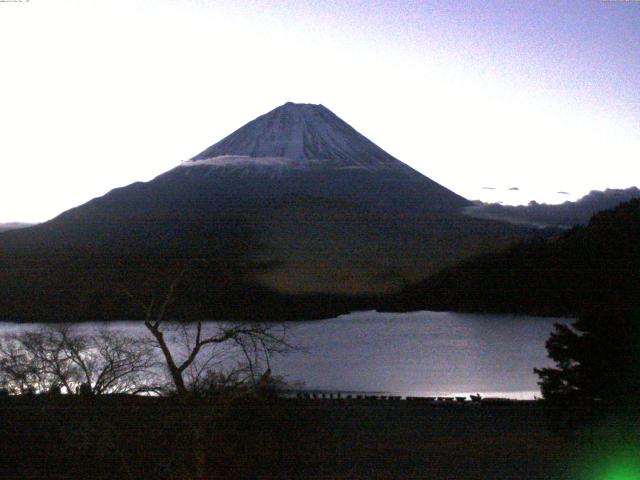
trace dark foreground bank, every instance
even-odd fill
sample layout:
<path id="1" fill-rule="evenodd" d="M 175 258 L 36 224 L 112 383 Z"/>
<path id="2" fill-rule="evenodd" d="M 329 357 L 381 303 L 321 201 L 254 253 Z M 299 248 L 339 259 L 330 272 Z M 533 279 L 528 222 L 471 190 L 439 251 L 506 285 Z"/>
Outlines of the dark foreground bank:
<path id="1" fill-rule="evenodd" d="M 0 478 L 184 479 L 245 478 L 335 478 L 534 479 L 570 478 L 570 466 L 575 465 L 578 453 L 596 442 L 592 429 L 557 428 L 550 424 L 548 413 L 539 402 L 519 402 L 502 405 L 456 404 L 438 406 L 413 402 L 318 401 L 294 399 L 255 399 L 204 401 L 122 397 L 87 398 L 64 396 L 53 399 L 45 397 L 7 397 L 0 399 Z"/>

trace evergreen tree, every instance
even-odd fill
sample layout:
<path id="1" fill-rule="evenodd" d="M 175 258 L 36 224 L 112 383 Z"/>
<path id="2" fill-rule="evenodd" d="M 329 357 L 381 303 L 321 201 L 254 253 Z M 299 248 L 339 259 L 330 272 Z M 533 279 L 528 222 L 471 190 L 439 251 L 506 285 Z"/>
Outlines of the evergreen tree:
<path id="1" fill-rule="evenodd" d="M 609 403 L 624 404 L 640 404 L 640 310 L 629 307 L 623 301 L 615 301 L 593 309 L 570 326 L 557 324 L 546 345 L 550 357 L 556 364 L 555 368 L 533 369 L 540 378 L 539 384 L 545 399 L 553 401 L 591 401 L 598 400 Z"/>

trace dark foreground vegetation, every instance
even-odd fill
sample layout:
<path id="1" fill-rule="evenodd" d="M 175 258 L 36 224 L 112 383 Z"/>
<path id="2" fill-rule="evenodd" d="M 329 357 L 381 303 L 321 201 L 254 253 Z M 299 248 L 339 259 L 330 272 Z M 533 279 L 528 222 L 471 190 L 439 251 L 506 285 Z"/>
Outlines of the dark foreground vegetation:
<path id="1" fill-rule="evenodd" d="M 311 478 L 537 479 L 574 478 L 575 467 L 598 458 L 592 447 L 603 441 L 609 446 L 617 442 L 634 445 L 620 424 L 608 422 L 609 429 L 604 434 L 598 427 L 574 428 L 570 422 L 554 423 L 541 402 L 519 402 L 503 405 L 462 404 L 437 406 L 412 402 L 281 399 L 267 396 L 223 397 L 209 400 L 121 396 L 8 396 L 0 399 L 0 478 L 186 479 Z"/>
<path id="2" fill-rule="evenodd" d="M 546 345 L 549 356 L 556 364 L 554 368 L 534 369 L 540 378 L 540 385 L 544 398 L 558 405 L 570 406 L 576 404 L 602 402 L 624 406 L 640 406 L 640 309 L 633 309 L 624 304 L 610 302 L 584 314 L 571 326 L 557 324 Z"/>

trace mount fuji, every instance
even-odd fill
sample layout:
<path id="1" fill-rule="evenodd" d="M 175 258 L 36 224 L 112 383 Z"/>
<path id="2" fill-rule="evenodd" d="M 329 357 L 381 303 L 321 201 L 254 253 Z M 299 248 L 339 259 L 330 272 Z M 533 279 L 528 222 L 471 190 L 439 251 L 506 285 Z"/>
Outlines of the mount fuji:
<path id="1" fill-rule="evenodd" d="M 461 211 L 472 203 L 430 179 L 385 152 L 322 105 L 287 103 L 252 121 L 204 151 L 146 183 L 138 182 L 112 191 L 34 227 L 0 234 L 0 289 L 5 293 L 0 303 L 0 318 L 10 320 L 86 320 L 139 318 L 144 314 L 133 300 L 160 297 L 178 268 L 184 271 L 172 313 L 175 318 L 307 318 L 337 314 L 356 308 L 370 308 L 373 299 L 395 291 L 465 257 L 529 231 L 520 227 L 464 216 Z"/>
<path id="2" fill-rule="evenodd" d="M 208 189 L 215 191 L 219 198 L 226 196 L 226 200 L 255 198 L 271 200 L 281 195 L 300 195 L 352 202 L 357 206 L 398 214 L 417 214 L 425 212 L 455 211 L 470 205 L 468 201 L 419 173 L 393 157 L 359 133 L 322 105 L 287 103 L 251 122 L 166 174 L 173 181 L 181 181 L 179 177 L 204 177 L 209 184 Z"/>

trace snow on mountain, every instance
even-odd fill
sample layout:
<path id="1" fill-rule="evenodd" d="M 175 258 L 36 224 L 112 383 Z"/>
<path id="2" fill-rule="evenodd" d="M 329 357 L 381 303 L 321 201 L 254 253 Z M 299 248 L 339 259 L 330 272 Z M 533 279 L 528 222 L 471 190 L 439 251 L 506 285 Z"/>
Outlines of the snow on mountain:
<path id="1" fill-rule="evenodd" d="M 269 201 L 282 196 L 301 195 L 351 203 L 377 212 L 412 215 L 446 211 L 453 212 L 471 204 L 467 200 L 433 181 L 384 151 L 322 105 L 287 103 L 255 119 L 212 146 L 160 177 L 165 184 L 179 185 L 182 198 L 189 189 L 201 202 L 205 191 L 218 196 L 216 202 Z"/>
<path id="2" fill-rule="evenodd" d="M 287 159 L 289 164 L 300 166 L 310 161 L 319 161 L 341 167 L 361 167 L 370 168 L 406 166 L 390 155 L 358 132 L 322 105 L 296 104 L 289 102 L 252 121 L 183 164 L 183 166 L 208 165 L 227 166 L 236 162 L 245 163 L 250 162 L 249 158 L 264 159 L 258 163 L 283 165 L 283 161 L 278 159 Z"/>

